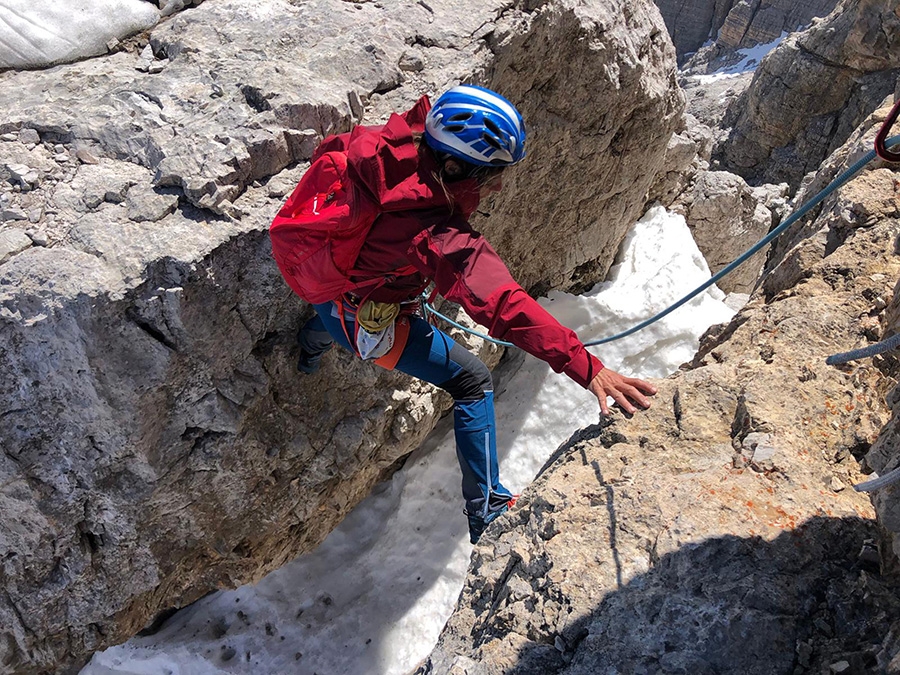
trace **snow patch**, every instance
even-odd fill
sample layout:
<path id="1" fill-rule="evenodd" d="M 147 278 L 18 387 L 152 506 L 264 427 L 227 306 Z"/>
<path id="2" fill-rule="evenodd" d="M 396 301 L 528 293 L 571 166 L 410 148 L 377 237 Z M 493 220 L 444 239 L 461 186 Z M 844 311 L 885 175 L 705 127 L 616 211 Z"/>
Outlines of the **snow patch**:
<path id="1" fill-rule="evenodd" d="M 110 43 L 153 27 L 159 21 L 160 13 L 153 4 L 144 0 L 68 0 L 64 2 L 35 2 L 31 0 L 0 0 L 0 69 L 13 68 L 23 69 L 43 67 L 58 63 L 69 62 L 106 53 Z"/>
<path id="2" fill-rule="evenodd" d="M 771 42 L 754 46 L 750 48 L 738 50 L 736 53 L 742 57 L 740 61 L 732 65 L 723 68 L 712 73 L 692 76 L 703 85 L 722 80 L 734 78 L 744 73 L 753 72 L 765 56 L 788 36 L 789 32 L 783 31 L 781 35 Z"/>

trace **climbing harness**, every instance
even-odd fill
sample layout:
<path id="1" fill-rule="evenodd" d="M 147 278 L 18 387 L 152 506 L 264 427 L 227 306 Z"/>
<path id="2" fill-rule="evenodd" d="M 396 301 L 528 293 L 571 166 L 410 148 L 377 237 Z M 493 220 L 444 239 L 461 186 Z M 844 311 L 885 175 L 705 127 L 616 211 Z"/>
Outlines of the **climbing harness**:
<path id="1" fill-rule="evenodd" d="M 594 346 L 609 343 L 631 335 L 658 321 L 677 309 L 732 272 L 756 253 L 771 242 L 836 190 L 850 180 L 867 164 L 877 156 L 882 156 L 872 149 L 836 178 L 797 211 L 736 259 L 705 282 L 671 305 L 648 319 L 626 330 L 608 337 L 585 342 L 584 346 Z M 423 305 L 427 318 L 429 314 L 437 317 L 457 328 L 498 345 L 513 347 L 512 343 L 498 340 L 464 326 L 437 311 L 428 299 Z M 887 148 L 900 143 L 900 134 L 881 143 L 882 151 L 897 157 L 896 161 L 900 161 L 900 154 L 891 152 Z M 900 102 L 897 103 L 879 133 L 886 133 L 900 110 Z"/>
<path id="2" fill-rule="evenodd" d="M 351 293 L 346 293 L 334 302 L 336 312 L 348 342 L 363 360 L 371 360 L 378 365 L 388 370 L 394 370 L 408 341 L 410 326 L 408 315 L 414 310 L 409 306 L 417 303 L 396 304 L 392 303 L 379 303 L 359 298 Z M 347 319 L 353 319 L 355 338 L 351 336 L 346 324 Z"/>

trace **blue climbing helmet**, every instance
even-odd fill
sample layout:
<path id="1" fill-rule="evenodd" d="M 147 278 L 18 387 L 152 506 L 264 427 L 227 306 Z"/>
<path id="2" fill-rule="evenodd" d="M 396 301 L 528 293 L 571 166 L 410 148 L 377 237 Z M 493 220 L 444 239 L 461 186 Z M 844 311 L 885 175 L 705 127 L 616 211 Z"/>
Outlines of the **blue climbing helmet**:
<path id="1" fill-rule="evenodd" d="M 452 88 L 439 97 L 426 117 L 425 136 L 427 144 L 435 151 L 445 153 L 479 166 L 505 166 L 517 163 L 525 156 L 526 133 L 522 117 L 513 105 L 504 97 L 490 90 L 472 85 L 461 85 Z"/>

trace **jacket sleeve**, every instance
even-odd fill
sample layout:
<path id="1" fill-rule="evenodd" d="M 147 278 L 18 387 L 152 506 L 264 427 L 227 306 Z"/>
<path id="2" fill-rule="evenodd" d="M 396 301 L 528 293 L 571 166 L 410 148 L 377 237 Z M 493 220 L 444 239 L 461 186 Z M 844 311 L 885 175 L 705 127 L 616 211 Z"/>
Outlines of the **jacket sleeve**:
<path id="1" fill-rule="evenodd" d="M 584 388 L 603 367 L 599 359 L 589 353 L 573 331 L 563 326 L 515 282 L 502 260 L 486 240 L 458 216 L 425 228 L 413 240 L 407 255 L 411 262 L 421 273 L 434 280 L 438 290 L 445 298 L 460 304 L 473 319 L 487 327 L 492 337 L 510 342 L 532 355 L 547 362 L 554 371 L 564 373 Z"/>

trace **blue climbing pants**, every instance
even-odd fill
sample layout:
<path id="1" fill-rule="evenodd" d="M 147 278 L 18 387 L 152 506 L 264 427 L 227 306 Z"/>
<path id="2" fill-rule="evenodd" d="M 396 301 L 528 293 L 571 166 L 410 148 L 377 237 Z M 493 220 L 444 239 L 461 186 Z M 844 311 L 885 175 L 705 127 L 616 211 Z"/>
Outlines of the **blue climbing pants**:
<path id="1" fill-rule="evenodd" d="M 454 426 L 457 454 L 462 473 L 462 490 L 467 513 L 485 518 L 488 514 L 503 508 L 513 495 L 499 482 L 496 446 L 496 428 L 493 399 L 493 385 L 490 371 L 480 360 L 441 331 L 420 317 L 409 315 L 410 331 L 406 346 L 396 366 L 397 370 L 435 385 L 447 391 L 454 398 Z M 323 352 L 335 342 L 351 352 L 356 353 L 347 340 L 347 334 L 354 336 L 355 323 L 351 315 L 345 315 L 346 335 L 340 324 L 337 307 L 332 302 L 313 306 L 317 313 L 302 329 L 299 338 L 301 349 L 314 356 Z"/>

